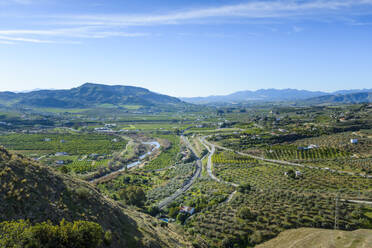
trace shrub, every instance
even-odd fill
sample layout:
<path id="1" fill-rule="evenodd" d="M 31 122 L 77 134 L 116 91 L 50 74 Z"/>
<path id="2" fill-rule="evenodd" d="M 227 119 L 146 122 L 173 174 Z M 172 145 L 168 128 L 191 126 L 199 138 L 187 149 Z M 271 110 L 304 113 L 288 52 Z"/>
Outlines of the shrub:
<path id="1" fill-rule="evenodd" d="M 255 214 L 251 212 L 251 210 L 250 209 L 246 207 L 241 207 L 243 208 L 240 208 L 237 214 L 238 217 L 245 220 L 252 220 L 256 218 Z"/>
<path id="2" fill-rule="evenodd" d="M 49 222 L 44 222 L 33 225 L 28 221 L 21 220 L 17 221 L 0 223 L 0 247 L 14 247 L 37 248 L 41 247 L 50 248 L 67 248 L 71 247 L 82 248 L 95 248 L 100 246 L 105 239 L 105 244 L 109 244 L 111 241 L 111 236 L 105 234 L 102 228 L 99 224 L 93 222 L 83 221 L 67 222 L 62 220 L 59 225 L 54 226 Z"/>

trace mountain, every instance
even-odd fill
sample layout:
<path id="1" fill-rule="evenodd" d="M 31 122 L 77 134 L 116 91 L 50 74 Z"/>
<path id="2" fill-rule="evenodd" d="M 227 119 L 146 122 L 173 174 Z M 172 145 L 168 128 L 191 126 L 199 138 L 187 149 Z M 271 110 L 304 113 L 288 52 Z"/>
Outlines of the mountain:
<path id="1" fill-rule="evenodd" d="M 362 92 L 347 94 L 329 95 L 312 98 L 307 99 L 301 102 L 302 103 L 315 105 L 316 104 L 349 104 L 364 103 L 368 103 L 372 102 L 372 90 L 369 92 Z"/>
<path id="2" fill-rule="evenodd" d="M 9 106 L 22 106 L 42 108 L 88 108 L 106 105 L 113 105 L 117 107 L 122 107 L 128 105 L 134 105 L 146 108 L 181 108 L 188 105 L 177 98 L 152 92 L 144 88 L 129 86 L 111 86 L 99 84 L 87 83 L 79 87 L 66 90 L 40 90 L 24 93 L 0 92 L 0 104 L 6 104 Z"/>
<path id="3" fill-rule="evenodd" d="M 312 97 L 316 97 L 321 96 L 329 94 L 328 93 L 317 91 L 312 91 L 292 89 L 262 89 L 255 91 L 241 91 L 233 93 L 228 95 L 220 96 L 199 97 L 185 98 L 179 98 L 182 100 L 191 103 L 198 104 L 221 103 L 223 102 L 228 103 L 232 103 L 254 101 L 291 101 L 304 99 Z"/>
<path id="4" fill-rule="evenodd" d="M 331 248 L 338 247 L 336 248 L 365 247 L 371 247 L 372 241 L 372 230 L 368 230 L 362 229 L 354 231 L 348 231 L 332 230 L 309 228 L 300 228 L 285 231 L 279 234 L 279 236 L 260 245 L 256 246 L 258 248 L 285 248 L 289 247 L 310 248 L 314 247 Z"/>
<path id="5" fill-rule="evenodd" d="M 184 101 L 195 104 L 229 103 L 230 104 L 234 103 L 255 102 L 299 102 L 306 100 L 313 101 L 316 105 L 318 99 L 320 104 L 324 101 L 344 103 L 351 103 L 368 102 L 368 97 L 365 95 L 372 91 L 372 89 L 350 90 L 342 90 L 330 93 L 318 91 L 312 91 L 292 89 L 261 89 L 254 91 L 240 91 L 228 95 L 220 96 L 197 97 L 185 98 L 179 98 Z M 345 97 L 340 97 L 345 94 Z"/>
<path id="6" fill-rule="evenodd" d="M 1 184 L 0 191 L 0 222 L 26 219 L 34 223 L 49 221 L 54 224 L 58 224 L 63 219 L 70 221 L 83 220 L 98 223 L 106 231 L 112 231 L 112 238 L 110 247 L 177 247 L 191 247 L 183 238 L 183 236 L 177 233 L 172 225 L 165 226 L 161 225 L 160 221 L 148 215 L 138 212 L 132 207 L 121 205 L 104 197 L 89 183 L 68 176 L 50 169 L 42 165 L 27 159 L 20 155 L 12 154 L 0 146 L 0 180 Z M 3 237 L 0 227 L 0 242 Z"/>

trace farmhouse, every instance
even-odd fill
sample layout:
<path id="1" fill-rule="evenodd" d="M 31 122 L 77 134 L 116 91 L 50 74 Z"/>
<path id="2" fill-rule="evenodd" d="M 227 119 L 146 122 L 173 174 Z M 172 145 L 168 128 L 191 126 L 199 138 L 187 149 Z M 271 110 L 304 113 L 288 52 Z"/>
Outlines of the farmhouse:
<path id="1" fill-rule="evenodd" d="M 191 207 L 186 206 L 182 206 L 180 209 L 180 212 L 187 213 L 191 215 L 194 213 L 195 209 Z"/>
<path id="2" fill-rule="evenodd" d="M 311 144 L 305 147 L 298 147 L 298 150 L 308 150 L 320 147 L 317 145 Z"/>

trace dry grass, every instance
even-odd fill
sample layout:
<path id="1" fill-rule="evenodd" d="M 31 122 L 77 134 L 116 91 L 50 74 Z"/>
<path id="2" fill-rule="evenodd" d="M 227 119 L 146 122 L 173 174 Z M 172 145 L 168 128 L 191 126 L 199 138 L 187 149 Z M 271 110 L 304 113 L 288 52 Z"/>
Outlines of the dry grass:
<path id="1" fill-rule="evenodd" d="M 282 232 L 279 236 L 271 240 L 260 245 L 256 246 L 256 248 L 372 248 L 372 230 L 361 229 L 354 231 L 348 231 L 330 230 L 322 229 L 304 228 L 300 228 Z"/>

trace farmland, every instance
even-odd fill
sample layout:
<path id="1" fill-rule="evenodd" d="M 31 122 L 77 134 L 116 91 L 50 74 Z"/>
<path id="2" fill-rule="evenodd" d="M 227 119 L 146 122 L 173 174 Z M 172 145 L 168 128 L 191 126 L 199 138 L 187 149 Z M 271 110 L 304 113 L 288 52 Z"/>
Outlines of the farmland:
<path id="1" fill-rule="evenodd" d="M 0 135 L 0 142 L 2 145 L 10 150 L 17 151 L 27 151 L 35 153 L 49 153 L 66 152 L 72 155 L 81 155 L 97 153 L 98 154 L 109 154 L 113 152 L 124 148 L 127 143 L 126 139 L 106 135 L 94 134 L 59 134 L 47 133 L 45 134 L 18 134 Z M 117 142 L 111 141 L 116 138 Z"/>
<path id="2" fill-rule="evenodd" d="M 194 247 L 253 247 L 275 237 L 285 230 L 304 227 L 347 230 L 372 227 L 372 179 L 367 177 L 372 174 L 372 137 L 369 129 L 371 112 L 368 108 L 327 108 L 275 108 L 262 106 L 262 108 L 246 109 L 220 109 L 215 113 L 148 115 L 144 114 L 120 116 L 107 120 L 106 114 L 94 119 L 89 111 L 56 112 L 62 118 L 67 118 L 71 127 L 57 126 L 48 129 L 44 127 L 26 132 L 18 130 L 13 132 L 3 131 L 0 136 L 0 143 L 10 149 L 47 165 L 53 170 L 89 181 L 102 194 L 121 205 L 130 205 L 137 210 L 151 215 L 183 230 L 194 242 Z M 355 111 L 349 121 L 337 121 L 349 111 Z M 147 141 L 157 141 L 160 145 L 159 149 L 152 150 Z M 211 155 L 211 177 L 207 169 L 208 159 Z M 198 159 L 201 159 L 202 171 L 198 175 Z M 138 162 L 131 168 L 126 168 L 127 164 Z M 212 156 L 212 144 L 217 146 Z M 192 212 L 184 212 L 184 208 L 191 208 Z M 68 120 L 74 115 L 74 121 Z"/>

